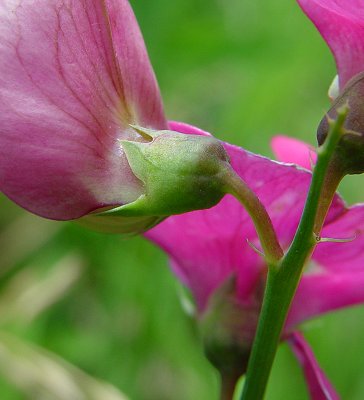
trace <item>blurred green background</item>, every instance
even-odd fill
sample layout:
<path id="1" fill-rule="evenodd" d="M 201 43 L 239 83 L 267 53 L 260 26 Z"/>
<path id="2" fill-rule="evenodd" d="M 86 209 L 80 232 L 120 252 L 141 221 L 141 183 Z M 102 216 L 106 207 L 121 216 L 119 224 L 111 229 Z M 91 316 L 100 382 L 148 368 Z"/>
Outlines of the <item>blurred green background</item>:
<path id="1" fill-rule="evenodd" d="M 182 309 L 179 297 L 180 287 L 169 270 L 166 255 L 139 236 L 128 239 L 91 232 L 72 223 L 57 223 L 30 216 L 2 196 L 0 214 L 0 329 L 28 342 L 35 343 L 69 361 L 94 377 L 111 383 L 133 400 L 211 400 L 218 398 L 218 377 L 202 354 L 197 330 Z M 328 106 L 327 90 L 335 74 L 333 59 L 321 38 L 293 0 L 250 1 L 246 0 L 133 0 L 132 4 L 140 24 L 162 92 L 168 117 L 194 124 L 213 133 L 219 138 L 272 157 L 269 142 L 273 134 L 283 133 L 315 143 L 315 128 Z M 364 307 L 355 307 L 308 322 L 303 328 L 322 366 L 344 399 L 357 400 L 364 398 Z M 280 348 L 268 389 L 267 399 L 283 399 L 302 400 L 308 398 L 301 373 L 288 347 L 283 344 Z M 2 400 L 35 399 L 55 399 L 35 387 L 25 367 L 14 366 L 0 339 L 0 396 Z M 363 199 L 363 177 L 347 179 L 341 189 L 344 198 L 350 203 Z M 42 367 L 44 377 L 49 371 Z M 43 387 L 41 372 L 38 380 Z"/>

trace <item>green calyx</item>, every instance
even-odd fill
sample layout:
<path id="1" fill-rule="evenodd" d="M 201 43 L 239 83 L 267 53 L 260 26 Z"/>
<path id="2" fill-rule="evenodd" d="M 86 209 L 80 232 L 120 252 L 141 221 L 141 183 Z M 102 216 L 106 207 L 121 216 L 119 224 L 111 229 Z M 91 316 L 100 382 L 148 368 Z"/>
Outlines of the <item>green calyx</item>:
<path id="1" fill-rule="evenodd" d="M 87 228 L 97 231 L 105 233 L 121 234 L 125 236 L 133 235 L 145 232 L 161 222 L 165 218 L 156 216 L 139 216 L 131 217 L 108 214 L 104 212 L 97 213 L 91 213 L 77 220 L 77 223 Z"/>
<path id="2" fill-rule="evenodd" d="M 221 143 L 213 137 L 194 135 L 187 135 L 171 131 L 156 131 L 135 126 L 131 126 L 141 135 L 143 141 L 134 141 L 124 140 L 120 142 L 133 172 L 138 179 L 144 184 L 145 192 L 134 202 L 104 212 L 96 215 L 103 216 L 123 216 L 128 217 L 151 216 L 159 218 L 195 210 L 209 208 L 217 204 L 225 194 L 223 178 L 226 170 L 229 166 L 229 158 Z"/>

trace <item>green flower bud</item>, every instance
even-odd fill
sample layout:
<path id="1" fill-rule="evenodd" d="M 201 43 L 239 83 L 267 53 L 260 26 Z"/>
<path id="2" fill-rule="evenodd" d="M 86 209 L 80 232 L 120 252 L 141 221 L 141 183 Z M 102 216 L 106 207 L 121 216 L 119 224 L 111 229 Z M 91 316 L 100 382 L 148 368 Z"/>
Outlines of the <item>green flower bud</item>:
<path id="1" fill-rule="evenodd" d="M 200 321 L 205 353 L 209 360 L 221 374 L 223 380 L 228 379 L 237 381 L 246 371 L 258 321 L 264 287 L 257 289 L 256 300 L 245 304 L 239 301 L 236 291 L 236 281 L 235 277 L 230 277 L 219 287 L 211 297 L 207 308 Z"/>
<path id="2" fill-rule="evenodd" d="M 329 123 L 328 118 L 335 120 L 338 115 L 338 110 L 344 106 L 348 106 L 348 112 L 343 127 L 344 132 L 339 142 L 334 156 L 336 165 L 342 171 L 343 175 L 348 174 L 360 174 L 364 172 L 364 73 L 360 73 L 348 82 L 342 93 L 337 97 L 328 113 L 320 122 L 317 132 L 317 137 L 319 145 L 323 144 L 329 132 Z"/>
<path id="3" fill-rule="evenodd" d="M 223 180 L 226 170 L 230 168 L 228 155 L 220 142 L 211 136 L 187 135 L 171 131 L 157 131 L 136 127 L 132 127 L 143 137 L 143 141 L 136 141 L 122 140 L 121 144 L 134 174 L 144 185 L 144 192 L 136 201 L 96 215 L 107 216 L 114 216 L 132 217 L 149 216 L 158 220 L 167 216 L 195 210 L 209 208 L 217 204 L 225 194 L 225 186 Z"/>

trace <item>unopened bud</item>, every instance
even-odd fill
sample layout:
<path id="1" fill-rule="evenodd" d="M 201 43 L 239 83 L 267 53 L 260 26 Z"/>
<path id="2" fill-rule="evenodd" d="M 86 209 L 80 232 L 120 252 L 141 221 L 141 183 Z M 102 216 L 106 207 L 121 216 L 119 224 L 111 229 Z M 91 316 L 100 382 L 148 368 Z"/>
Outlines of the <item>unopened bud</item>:
<path id="1" fill-rule="evenodd" d="M 230 376 L 237 379 L 246 372 L 248 362 L 255 334 L 261 303 L 263 290 L 257 293 L 257 299 L 245 304 L 239 300 L 236 291 L 236 279 L 232 276 L 225 281 L 214 293 L 211 297 L 206 310 L 202 316 L 200 323 L 206 356 L 219 372 L 223 378 Z"/>
<path id="2" fill-rule="evenodd" d="M 341 94 L 337 97 L 328 113 L 320 122 L 317 132 L 317 137 L 319 145 L 323 144 L 329 132 L 329 123 L 328 118 L 336 120 L 339 110 L 343 107 L 347 106 L 348 110 L 346 118 L 343 127 L 343 134 L 338 144 L 335 154 L 335 162 L 339 167 L 343 174 L 360 174 L 364 172 L 364 72 L 354 77 L 347 85 Z"/>

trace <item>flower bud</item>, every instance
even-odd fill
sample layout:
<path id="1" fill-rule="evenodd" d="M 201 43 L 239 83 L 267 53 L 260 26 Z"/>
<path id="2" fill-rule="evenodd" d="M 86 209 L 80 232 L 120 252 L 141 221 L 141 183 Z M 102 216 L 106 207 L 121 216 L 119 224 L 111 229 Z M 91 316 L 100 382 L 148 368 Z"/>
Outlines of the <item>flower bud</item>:
<path id="1" fill-rule="evenodd" d="M 337 97 L 328 113 L 320 122 L 317 132 L 317 137 L 319 145 L 323 144 L 329 132 L 329 123 L 328 118 L 335 120 L 338 115 L 338 110 L 344 106 L 348 106 L 348 112 L 343 127 L 343 133 L 335 152 L 335 163 L 339 167 L 343 174 L 360 174 L 364 172 L 364 73 L 360 73 L 348 82 L 342 93 Z"/>
<path id="2" fill-rule="evenodd" d="M 236 291 L 236 280 L 234 276 L 231 276 L 214 292 L 209 301 L 207 308 L 202 317 L 200 323 L 206 356 L 220 373 L 223 379 L 228 377 L 237 379 L 246 372 L 249 358 L 257 326 L 263 291 L 257 290 L 256 300 L 252 300 L 245 304 L 239 300 Z"/>
<path id="3" fill-rule="evenodd" d="M 125 153 L 132 171 L 135 175 L 144 185 L 144 192 L 136 201 L 102 213 L 98 216 L 112 216 L 135 217 L 148 216 L 159 219 L 171 215 L 183 213 L 195 210 L 209 208 L 217 204 L 225 194 L 225 190 L 223 178 L 229 165 L 229 158 L 222 144 L 216 139 L 209 136 L 187 135 L 171 131 L 156 131 L 139 127 L 133 127 L 142 137 L 144 141 L 130 140 L 122 140 L 121 145 Z"/>

